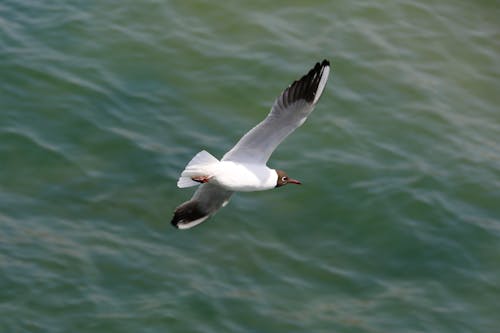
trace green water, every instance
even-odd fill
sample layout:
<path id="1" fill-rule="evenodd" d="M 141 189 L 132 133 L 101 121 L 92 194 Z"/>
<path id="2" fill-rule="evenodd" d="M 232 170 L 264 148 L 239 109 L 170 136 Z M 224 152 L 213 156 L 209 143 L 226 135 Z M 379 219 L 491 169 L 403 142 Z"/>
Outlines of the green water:
<path id="1" fill-rule="evenodd" d="M 498 332 L 500 288 L 500 10 L 496 1 L 295 1 L 291 2 L 167 1 L 52 1 L 4 0 L 0 2 L 0 332 Z M 192 195 L 192 189 L 176 189 L 178 175 L 193 155 L 203 148 L 219 157 L 264 116 L 280 91 L 325 57 L 332 62 L 332 74 L 321 101 L 309 120 L 280 146 L 268 165 L 285 170 L 305 185 L 258 193 L 239 194 L 211 220 L 190 231 L 177 231 L 169 225 L 173 209 Z"/>

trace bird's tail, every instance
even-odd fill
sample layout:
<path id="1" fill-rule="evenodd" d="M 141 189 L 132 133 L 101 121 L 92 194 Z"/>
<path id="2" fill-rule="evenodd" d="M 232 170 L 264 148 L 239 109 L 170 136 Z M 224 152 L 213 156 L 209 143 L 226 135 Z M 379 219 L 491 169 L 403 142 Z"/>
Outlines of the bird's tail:
<path id="1" fill-rule="evenodd" d="M 189 187 L 199 185 L 200 183 L 193 180 L 193 177 L 209 177 L 213 169 L 213 166 L 219 162 L 217 158 L 212 155 L 204 150 L 196 154 L 188 164 L 185 168 L 177 182 L 177 187 L 182 188 Z"/>

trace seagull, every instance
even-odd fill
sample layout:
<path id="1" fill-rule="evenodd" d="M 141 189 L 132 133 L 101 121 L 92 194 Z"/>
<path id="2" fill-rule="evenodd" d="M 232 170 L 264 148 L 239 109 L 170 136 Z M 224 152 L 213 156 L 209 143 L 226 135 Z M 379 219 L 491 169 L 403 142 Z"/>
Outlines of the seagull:
<path id="1" fill-rule="evenodd" d="M 303 124 L 316 105 L 326 85 L 330 69 L 330 63 L 327 59 L 317 63 L 308 73 L 285 89 L 275 101 L 268 116 L 261 122 L 244 135 L 234 147 L 226 153 L 220 161 L 215 157 L 204 150 L 195 155 L 184 169 L 177 183 L 178 188 L 183 188 L 200 185 L 189 201 L 183 203 L 176 208 L 170 224 L 179 229 L 188 229 L 198 225 L 206 220 L 227 204 L 230 198 L 234 192 L 246 192 L 266 190 L 281 187 L 288 184 L 302 184 L 298 180 L 290 178 L 284 171 L 267 167 L 267 162 L 273 152 L 282 141 L 297 128 Z"/>

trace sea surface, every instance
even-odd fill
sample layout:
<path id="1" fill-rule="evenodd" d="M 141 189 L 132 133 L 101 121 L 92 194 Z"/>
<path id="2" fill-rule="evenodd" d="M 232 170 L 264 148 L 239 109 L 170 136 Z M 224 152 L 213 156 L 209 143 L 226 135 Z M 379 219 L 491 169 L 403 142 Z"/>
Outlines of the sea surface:
<path id="1" fill-rule="evenodd" d="M 0 0 L 0 332 L 227 332 L 248 333 L 271 332 L 451 332 L 500 332 L 500 8 L 497 1 L 152 1 L 94 1 Z M 264 118 L 280 92 L 325 57 L 333 64 L 330 79 L 320 102 L 308 121 L 278 148 L 268 164 L 304 182 L 271 191 L 236 194 L 227 207 L 197 228 L 181 232 L 170 225 L 173 209 L 192 195 L 193 189 L 178 189 L 175 182 L 187 162 L 202 148 L 220 158 L 245 132 Z"/>

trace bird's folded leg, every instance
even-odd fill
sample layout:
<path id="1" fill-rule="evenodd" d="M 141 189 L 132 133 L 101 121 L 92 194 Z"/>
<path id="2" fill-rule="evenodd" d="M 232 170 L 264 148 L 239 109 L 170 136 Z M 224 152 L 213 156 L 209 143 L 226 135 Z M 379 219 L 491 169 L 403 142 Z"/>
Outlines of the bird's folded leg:
<path id="1" fill-rule="evenodd" d="M 191 177 L 192 180 L 200 183 L 207 183 L 210 179 L 212 177 L 206 176 L 198 176 L 194 177 Z"/>

